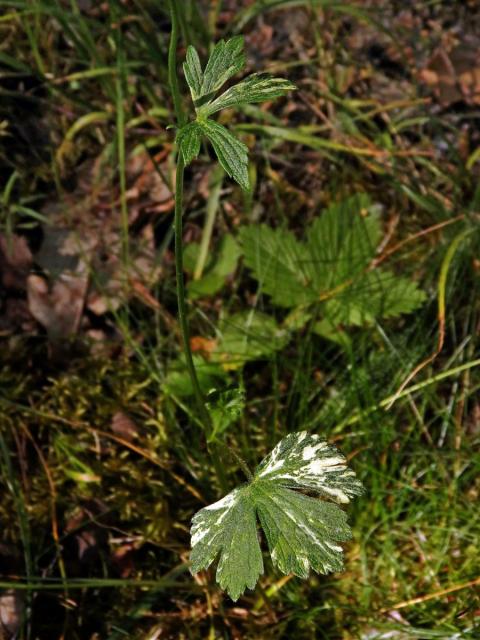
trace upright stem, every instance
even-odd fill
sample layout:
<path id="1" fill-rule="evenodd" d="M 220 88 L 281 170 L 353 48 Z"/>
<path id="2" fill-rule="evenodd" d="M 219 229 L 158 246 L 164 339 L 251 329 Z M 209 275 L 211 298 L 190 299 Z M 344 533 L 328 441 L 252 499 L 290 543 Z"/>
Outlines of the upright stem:
<path id="1" fill-rule="evenodd" d="M 184 126 L 186 122 L 186 117 L 182 105 L 181 96 L 178 83 L 176 58 L 176 54 L 178 37 L 178 19 L 177 8 L 174 0 L 169 0 L 171 19 L 171 32 L 168 56 L 168 71 L 169 83 L 174 104 L 174 108 L 178 127 Z"/>
<path id="2" fill-rule="evenodd" d="M 211 434 L 212 427 L 210 418 L 198 380 L 193 360 L 190 342 L 190 335 L 185 298 L 185 290 L 183 272 L 183 226 L 182 222 L 183 200 L 184 163 L 180 153 L 177 158 L 175 193 L 174 233 L 175 239 L 175 257 L 178 311 L 187 368 L 206 434 L 207 440 Z"/>
<path id="3" fill-rule="evenodd" d="M 183 272 L 183 226 L 182 222 L 183 204 L 184 163 L 180 152 L 177 158 L 176 174 L 174 226 L 176 278 L 178 311 L 187 368 L 205 432 L 207 443 L 212 432 L 212 423 L 197 377 L 192 355 L 185 297 L 185 290 Z M 169 82 L 172 94 L 178 127 L 182 127 L 186 121 L 181 102 L 181 97 L 178 85 L 176 62 L 176 51 L 178 35 L 178 18 L 175 0 L 169 0 L 171 12 L 172 27 L 168 61 Z M 212 443 L 208 448 L 220 485 L 225 492 L 228 488 L 224 469 L 220 460 L 217 447 Z"/>

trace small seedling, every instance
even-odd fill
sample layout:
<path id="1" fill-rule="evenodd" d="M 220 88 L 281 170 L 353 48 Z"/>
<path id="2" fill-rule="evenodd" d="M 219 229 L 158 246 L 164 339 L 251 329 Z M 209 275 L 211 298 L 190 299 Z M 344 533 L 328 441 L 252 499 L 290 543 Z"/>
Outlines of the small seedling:
<path id="1" fill-rule="evenodd" d="M 265 535 L 273 563 L 280 571 L 306 578 L 310 569 L 323 573 L 342 570 L 342 548 L 338 543 L 351 537 L 345 513 L 336 505 L 300 492 L 309 491 L 343 504 L 362 492 L 362 487 L 354 472 L 348 469 L 343 456 L 318 436 L 298 431 L 285 437 L 252 473 L 245 463 L 232 449 L 228 449 L 244 472 L 248 482 L 232 491 L 219 501 L 199 511 L 192 520 L 191 573 L 208 568 L 218 556 L 217 580 L 235 601 L 247 588 L 253 588 L 264 568 L 257 530 L 257 515 Z M 169 77 L 177 120 L 177 143 L 179 150 L 176 173 L 175 212 L 175 234 L 177 293 L 180 323 L 183 336 L 185 361 L 197 402 L 213 463 L 221 486 L 226 489 L 225 473 L 228 467 L 216 446 L 232 421 L 237 420 L 244 407 L 243 389 L 211 394 L 206 402 L 200 386 L 191 349 L 185 299 L 182 229 L 184 167 L 199 155 L 202 137 L 208 139 L 223 169 L 245 190 L 249 189 L 247 147 L 227 129 L 211 117 L 220 110 L 246 104 L 268 101 L 283 96 L 296 87 L 288 81 L 265 74 L 253 74 L 217 95 L 223 85 L 245 67 L 244 41 L 242 35 L 215 44 L 204 69 L 196 49 L 188 47 L 184 69 L 195 111 L 195 119 L 187 123 L 183 109 L 176 68 L 177 16 L 175 1 L 171 0 L 172 32 L 169 54 Z"/>

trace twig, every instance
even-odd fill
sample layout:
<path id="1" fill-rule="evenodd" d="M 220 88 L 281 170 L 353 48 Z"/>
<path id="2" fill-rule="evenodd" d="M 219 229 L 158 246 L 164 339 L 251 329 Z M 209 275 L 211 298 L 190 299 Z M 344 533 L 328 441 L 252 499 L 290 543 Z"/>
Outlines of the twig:
<path id="1" fill-rule="evenodd" d="M 385 613 L 392 610 L 396 610 L 442 597 L 451 593 L 475 586 L 480 585 L 480 577 L 477 578 L 465 583 L 437 591 L 433 593 L 420 596 L 407 600 L 401 602 L 381 609 L 379 613 Z"/>

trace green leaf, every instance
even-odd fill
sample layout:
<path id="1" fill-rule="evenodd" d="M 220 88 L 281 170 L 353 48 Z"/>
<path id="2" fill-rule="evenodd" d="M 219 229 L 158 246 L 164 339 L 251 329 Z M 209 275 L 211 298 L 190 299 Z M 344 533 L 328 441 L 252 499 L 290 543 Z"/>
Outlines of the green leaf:
<path id="1" fill-rule="evenodd" d="M 214 149 L 216 155 L 221 165 L 227 174 L 235 180 L 245 190 L 249 191 L 248 160 L 248 148 L 241 142 L 223 126 L 212 120 L 207 120 L 198 122 L 204 134 L 210 141 Z"/>
<path id="2" fill-rule="evenodd" d="M 391 272 L 377 269 L 363 275 L 352 283 L 345 292 L 341 292 L 330 300 L 325 303 L 325 313 L 331 323 L 355 325 L 360 326 L 373 323 L 376 318 L 385 318 L 394 317 L 404 313 L 410 313 L 420 306 L 426 299 L 425 293 L 417 287 L 415 283 L 405 278 L 397 276 Z"/>
<path id="3" fill-rule="evenodd" d="M 306 232 L 308 259 L 312 279 L 316 284 L 316 290 L 327 291 L 338 285 L 343 284 L 353 276 L 366 269 L 375 255 L 381 236 L 378 207 L 373 204 L 367 194 L 360 193 L 333 204 L 323 211 Z"/>
<path id="4" fill-rule="evenodd" d="M 223 286 L 226 280 L 235 270 L 241 253 L 240 248 L 236 240 L 231 234 L 227 234 L 222 239 L 219 249 L 217 259 L 213 264 L 209 263 L 205 274 L 199 280 L 191 280 L 188 284 L 187 288 L 190 298 L 194 299 L 199 297 L 212 295 L 218 292 Z M 199 247 L 199 245 L 188 245 L 191 246 Z"/>
<path id="5" fill-rule="evenodd" d="M 236 488 L 221 500 L 199 511 L 192 520 L 191 537 L 192 550 L 190 557 L 192 575 L 208 567 L 221 553 L 217 569 L 216 578 L 222 589 L 226 590 L 233 600 L 237 600 L 246 588 L 254 589 L 259 576 L 263 573 L 263 561 L 257 535 L 255 507 L 246 488 Z"/>
<path id="6" fill-rule="evenodd" d="M 190 376 L 184 360 L 179 360 L 174 363 L 169 371 L 163 384 L 164 389 L 167 393 L 180 398 L 192 396 L 194 392 Z M 194 355 L 194 363 L 200 388 L 205 393 L 218 386 L 225 378 L 225 371 L 217 364 L 208 362 L 198 355 Z"/>
<path id="7" fill-rule="evenodd" d="M 288 92 L 296 89 L 295 85 L 287 80 L 281 78 L 273 77 L 268 74 L 253 74 L 230 88 L 214 100 L 199 108 L 198 112 L 203 116 L 207 117 L 223 109 L 241 105 L 243 104 L 258 103 L 271 100 L 283 96 Z"/>
<path id="8" fill-rule="evenodd" d="M 200 97 L 208 95 L 218 90 L 226 81 L 244 68 L 246 60 L 244 52 L 244 40 L 243 36 L 236 36 L 226 41 L 222 40 L 217 43 L 211 53 L 205 69 L 203 80 L 200 93 Z"/>
<path id="9" fill-rule="evenodd" d="M 253 271 L 262 291 L 272 297 L 272 302 L 280 306 L 289 307 L 309 303 L 315 301 L 315 292 L 311 287 L 308 256 L 303 245 L 295 239 L 292 232 L 282 229 L 275 230 L 265 225 L 250 225 L 240 229 L 240 238 L 243 248 L 245 264 Z"/>
<path id="10" fill-rule="evenodd" d="M 336 324 L 363 325 L 371 323 L 378 318 L 394 317 L 415 310 L 425 300 L 425 295 L 414 282 L 373 266 L 376 250 L 381 238 L 381 228 L 379 220 L 379 208 L 373 204 L 366 194 L 358 194 L 340 202 L 332 204 L 314 221 L 307 231 L 305 243 L 297 241 L 291 232 L 280 229 L 274 230 L 264 225 L 244 227 L 239 231 L 246 264 L 252 271 L 259 284 L 261 291 L 271 296 L 273 303 L 283 307 L 304 309 L 305 317 L 311 308 L 320 307 L 321 315 L 329 321 L 329 334 L 334 335 Z M 326 336 L 326 326 L 322 324 L 321 333 Z M 298 313 L 291 317 L 296 320 L 300 317 Z M 290 327 L 295 325 L 289 320 Z"/>
<path id="11" fill-rule="evenodd" d="M 209 139 L 220 163 L 228 175 L 238 182 L 244 190 L 249 191 L 248 162 L 248 148 L 224 127 L 207 117 L 224 108 L 242 104 L 260 102 L 278 97 L 295 88 L 293 84 L 280 78 L 274 78 L 265 74 L 254 74 L 228 89 L 221 95 L 215 99 L 215 94 L 222 85 L 245 66 L 244 41 L 243 36 L 236 36 L 226 41 L 221 40 L 214 47 L 203 72 L 198 54 L 192 46 L 188 46 L 184 69 L 185 77 L 189 86 L 197 115 L 196 121 L 182 128 L 177 137 L 178 142 L 186 165 L 196 157 L 200 150 L 201 132 Z"/>
<path id="12" fill-rule="evenodd" d="M 186 167 L 193 159 L 197 157 L 200 151 L 202 129 L 196 121 L 194 121 L 179 129 L 177 136 L 177 142 L 184 161 Z"/>
<path id="13" fill-rule="evenodd" d="M 279 443 L 257 468 L 251 482 L 235 489 L 219 501 L 199 511 L 192 520 L 192 533 L 191 572 L 195 573 L 210 566 L 219 555 L 216 578 L 220 585 L 235 600 L 248 588 L 252 589 L 263 571 L 263 562 L 257 531 L 257 514 L 266 538 L 273 565 L 285 574 L 292 573 L 305 579 L 311 569 L 321 574 L 343 569 L 342 547 L 338 544 L 352 537 L 346 515 L 338 506 L 297 492 L 291 489 L 301 489 L 315 492 L 342 504 L 348 503 L 351 498 L 363 492 L 362 485 L 353 472 L 347 468 L 345 458 L 332 446 L 319 437 L 305 432 L 291 433 Z"/>
<path id="14" fill-rule="evenodd" d="M 190 45 L 187 49 L 187 53 L 185 62 L 183 65 L 184 73 L 191 92 L 192 98 L 194 102 L 200 97 L 202 85 L 204 78 L 198 54 L 195 48 Z"/>
<path id="15" fill-rule="evenodd" d="M 217 347 L 211 355 L 212 359 L 221 363 L 227 369 L 236 369 L 243 366 L 248 361 L 271 357 L 276 351 L 284 347 L 290 338 L 288 332 L 280 328 L 272 317 L 259 312 L 250 311 L 234 314 L 222 320 L 219 326 L 219 338 Z"/>
<path id="16" fill-rule="evenodd" d="M 212 421 L 212 433 L 208 441 L 213 441 L 221 435 L 234 423 L 239 420 L 243 413 L 245 408 L 245 391 L 241 387 L 220 392 L 212 388 L 207 397 L 207 405 Z"/>

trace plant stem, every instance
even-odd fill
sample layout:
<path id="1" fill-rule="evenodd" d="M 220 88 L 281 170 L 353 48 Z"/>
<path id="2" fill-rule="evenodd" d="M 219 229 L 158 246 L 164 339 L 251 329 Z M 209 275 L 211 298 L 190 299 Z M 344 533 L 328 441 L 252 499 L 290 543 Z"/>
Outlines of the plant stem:
<path id="1" fill-rule="evenodd" d="M 177 158 L 175 192 L 174 233 L 175 239 L 175 254 L 177 297 L 179 319 L 187 368 L 200 414 L 206 437 L 207 443 L 212 432 L 212 423 L 198 380 L 193 359 L 190 342 L 190 333 L 187 315 L 183 269 L 183 226 L 182 222 L 183 206 L 184 163 L 180 152 Z M 185 115 L 182 107 L 176 68 L 176 50 L 178 35 L 178 18 L 175 0 L 170 0 L 172 26 L 168 62 L 169 82 L 173 99 L 178 128 L 185 124 Z M 213 444 L 207 444 L 220 485 L 225 492 L 228 488 L 224 468 L 221 463 L 217 447 Z"/>
<path id="2" fill-rule="evenodd" d="M 253 475 L 250 469 L 245 461 L 241 456 L 237 454 L 233 448 L 228 450 L 232 458 L 238 463 L 244 474 L 249 482 L 253 482 Z"/>
<path id="3" fill-rule="evenodd" d="M 209 413 L 205 405 L 204 397 L 200 388 L 193 360 L 190 342 L 190 333 L 187 315 L 183 269 L 183 226 L 182 222 L 183 200 L 184 163 L 180 153 L 177 158 L 175 193 L 175 210 L 174 219 L 175 253 L 177 295 L 178 311 L 187 368 L 206 434 L 207 438 L 211 435 L 212 426 Z"/>
<path id="4" fill-rule="evenodd" d="M 177 75 L 176 54 L 178 35 L 178 15 L 175 0 L 169 0 L 171 19 L 171 33 L 168 56 L 168 75 L 170 88 L 174 104 L 174 108 L 178 127 L 180 128 L 186 124 L 186 117 L 182 107 L 181 96 L 179 88 Z"/>

